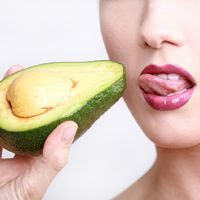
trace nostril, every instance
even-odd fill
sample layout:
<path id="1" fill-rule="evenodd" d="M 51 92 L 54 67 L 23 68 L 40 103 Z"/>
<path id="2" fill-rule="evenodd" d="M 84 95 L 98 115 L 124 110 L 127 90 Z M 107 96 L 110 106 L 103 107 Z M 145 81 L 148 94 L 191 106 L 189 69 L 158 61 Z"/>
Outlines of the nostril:
<path id="1" fill-rule="evenodd" d="M 147 42 L 144 42 L 144 46 L 147 47 L 149 46 Z"/>
<path id="2" fill-rule="evenodd" d="M 150 48 L 150 46 L 147 42 L 143 41 L 145 42 L 141 42 L 140 45 L 142 48 Z"/>
<path id="3" fill-rule="evenodd" d="M 157 49 L 162 48 L 162 46 L 166 44 L 176 46 L 180 46 L 180 42 L 179 45 L 176 45 L 178 44 L 172 41 L 164 40 L 160 41 L 162 42 L 157 42 L 152 40 L 152 41 L 149 42 L 145 41 L 143 42 L 141 46 L 145 48 L 150 48 Z"/>
<path id="4" fill-rule="evenodd" d="M 149 48 L 156 49 L 162 48 L 161 47 L 164 42 L 164 41 L 160 43 L 152 40 L 153 41 L 146 42 L 148 41 L 144 41 L 142 46 L 145 48 Z"/>

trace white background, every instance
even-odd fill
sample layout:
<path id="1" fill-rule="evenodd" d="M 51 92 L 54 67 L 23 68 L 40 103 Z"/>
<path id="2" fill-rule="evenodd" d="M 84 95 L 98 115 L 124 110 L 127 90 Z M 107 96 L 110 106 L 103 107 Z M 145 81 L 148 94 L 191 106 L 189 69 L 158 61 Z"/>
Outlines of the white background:
<path id="1" fill-rule="evenodd" d="M 98 0 L 4 0 L 0 0 L 0 75 L 2 76 L 8 67 L 14 64 L 20 64 L 26 67 L 46 62 L 65 61 L 82 61 L 108 59 L 106 53 L 100 33 L 99 20 Z M 121 99 L 94 124 L 90 130 L 76 142 L 72 146 L 68 165 L 62 171 L 51 184 L 44 198 L 46 200 L 104 200 L 111 199 L 126 188 L 143 174 L 151 165 L 155 157 L 155 150 L 153 145 L 145 136 L 132 117 Z M 4 151 L 4 157 L 13 156 L 9 152 Z"/>

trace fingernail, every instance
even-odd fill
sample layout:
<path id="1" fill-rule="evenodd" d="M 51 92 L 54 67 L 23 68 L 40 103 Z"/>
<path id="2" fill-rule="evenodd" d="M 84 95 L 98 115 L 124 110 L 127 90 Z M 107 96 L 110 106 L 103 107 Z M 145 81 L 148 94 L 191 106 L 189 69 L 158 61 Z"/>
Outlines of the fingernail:
<path id="1" fill-rule="evenodd" d="M 75 125 L 70 125 L 68 126 L 64 129 L 64 131 L 62 136 L 62 140 L 65 144 L 69 144 L 72 143 L 73 140 L 76 132 L 77 130 L 77 126 Z"/>

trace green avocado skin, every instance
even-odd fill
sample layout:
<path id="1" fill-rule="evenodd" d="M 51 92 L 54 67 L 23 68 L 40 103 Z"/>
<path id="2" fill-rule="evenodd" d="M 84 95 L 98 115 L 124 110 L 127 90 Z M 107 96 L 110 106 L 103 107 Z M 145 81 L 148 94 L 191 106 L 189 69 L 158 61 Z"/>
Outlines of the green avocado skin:
<path id="1" fill-rule="evenodd" d="M 51 132 L 60 124 L 65 121 L 73 121 L 77 123 L 79 128 L 78 129 L 75 137 L 75 141 L 88 129 L 89 129 L 96 120 L 116 102 L 123 94 L 126 85 L 125 80 L 125 71 L 122 77 L 109 87 L 91 99 L 81 108 L 70 115 L 64 118 L 55 121 L 35 129 L 30 130 L 22 132 L 9 132 L 0 128 L 0 144 L 5 148 L 17 154 L 22 155 L 39 155 L 42 151 L 43 146 L 46 139 Z"/>

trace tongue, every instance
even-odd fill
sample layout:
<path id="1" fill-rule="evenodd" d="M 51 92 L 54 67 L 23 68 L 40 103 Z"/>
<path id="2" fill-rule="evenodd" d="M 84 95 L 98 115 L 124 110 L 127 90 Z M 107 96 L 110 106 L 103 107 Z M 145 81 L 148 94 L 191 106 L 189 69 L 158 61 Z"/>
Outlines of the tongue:
<path id="1" fill-rule="evenodd" d="M 148 74 L 144 74 L 140 76 L 139 81 L 139 86 L 147 93 L 156 94 L 164 96 L 168 95 L 172 93 L 176 93 L 177 92 L 191 87 L 191 85 L 187 80 L 183 79 L 175 80 L 171 80 L 167 79 L 167 80 L 161 78 L 155 75 Z"/>

